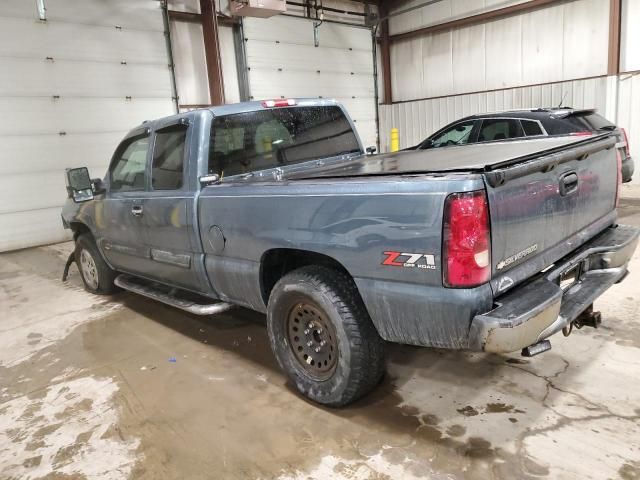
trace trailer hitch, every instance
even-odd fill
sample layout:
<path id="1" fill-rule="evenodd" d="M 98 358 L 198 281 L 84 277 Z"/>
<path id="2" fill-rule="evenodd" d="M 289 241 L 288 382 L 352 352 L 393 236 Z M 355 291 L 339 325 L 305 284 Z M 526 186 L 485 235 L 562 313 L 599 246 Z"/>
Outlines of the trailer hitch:
<path id="1" fill-rule="evenodd" d="M 583 311 L 575 320 L 568 325 L 563 328 L 562 331 L 564 336 L 567 337 L 571 334 L 574 325 L 576 329 L 580 329 L 585 326 L 595 328 L 597 329 L 602 322 L 601 317 L 601 311 L 593 311 L 593 303 L 588 308 Z"/>

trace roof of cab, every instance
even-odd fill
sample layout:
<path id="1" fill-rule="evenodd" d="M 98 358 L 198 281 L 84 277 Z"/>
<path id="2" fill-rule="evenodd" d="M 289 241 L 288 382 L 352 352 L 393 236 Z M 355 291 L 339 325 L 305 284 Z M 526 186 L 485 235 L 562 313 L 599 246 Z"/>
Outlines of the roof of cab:
<path id="1" fill-rule="evenodd" d="M 287 108 L 285 107 L 264 107 L 263 102 L 270 99 L 251 101 L 200 108 L 189 111 L 149 120 L 144 121 L 130 130 L 125 137 L 126 138 L 140 134 L 141 130 L 152 127 L 157 123 L 162 123 L 173 118 L 181 118 L 187 113 L 210 111 L 215 116 L 230 115 L 274 108 Z M 321 98 L 292 98 L 296 103 L 290 107 L 311 106 L 342 106 L 337 100 L 331 98 L 327 99 Z"/>

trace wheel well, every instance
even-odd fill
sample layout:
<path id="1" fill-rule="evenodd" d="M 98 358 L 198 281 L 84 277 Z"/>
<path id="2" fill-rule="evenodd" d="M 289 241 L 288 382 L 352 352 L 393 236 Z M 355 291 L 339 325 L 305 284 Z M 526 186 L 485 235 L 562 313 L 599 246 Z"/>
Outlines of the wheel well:
<path id="1" fill-rule="evenodd" d="M 262 258 L 260 271 L 261 287 L 261 292 L 265 305 L 267 305 L 271 291 L 280 278 L 292 271 L 299 268 L 310 265 L 320 265 L 340 271 L 351 277 L 348 271 L 336 260 L 326 255 L 310 251 L 282 248 L 266 251 Z"/>
<path id="2" fill-rule="evenodd" d="M 70 224 L 70 228 L 73 232 L 73 237 L 75 242 L 81 234 L 87 233 L 92 236 L 92 234 L 90 230 L 84 223 L 78 222 L 71 222 Z"/>

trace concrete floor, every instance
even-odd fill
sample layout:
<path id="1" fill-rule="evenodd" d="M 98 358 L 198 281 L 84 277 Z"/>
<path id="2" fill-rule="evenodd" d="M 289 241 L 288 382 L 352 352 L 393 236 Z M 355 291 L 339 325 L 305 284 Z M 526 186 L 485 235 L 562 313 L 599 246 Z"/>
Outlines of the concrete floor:
<path id="1" fill-rule="evenodd" d="M 636 252 L 627 281 L 612 288 L 595 306 L 603 312 L 603 328 L 578 330 L 569 338 L 554 336 L 552 351 L 528 361 L 515 354 L 506 356 L 431 350 L 389 344 L 388 377 L 374 394 L 347 409 L 331 410 L 312 405 L 299 397 L 285 380 L 269 350 L 263 316 L 244 310 L 212 318 L 195 317 L 125 292 L 106 299 L 84 293 L 76 269 L 65 285 L 59 279 L 70 243 L 0 254 L 0 478 L 7 479 L 268 479 L 444 479 L 531 478 L 574 479 L 640 479 L 640 252 Z M 640 199 L 626 199 L 620 207 L 621 222 L 640 225 Z"/>

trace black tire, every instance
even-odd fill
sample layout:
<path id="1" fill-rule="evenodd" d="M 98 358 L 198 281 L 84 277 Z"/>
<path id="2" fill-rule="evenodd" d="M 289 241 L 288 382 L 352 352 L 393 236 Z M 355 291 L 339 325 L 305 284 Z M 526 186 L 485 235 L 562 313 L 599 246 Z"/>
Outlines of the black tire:
<path id="1" fill-rule="evenodd" d="M 271 293 L 268 305 L 267 326 L 272 348 L 281 367 L 302 394 L 314 401 L 332 407 L 344 406 L 367 394 L 380 382 L 385 370 L 384 343 L 378 334 L 368 314 L 352 279 L 342 272 L 321 266 L 307 266 L 290 272 L 278 281 Z M 331 356 L 332 349 L 316 354 L 320 345 L 334 347 L 337 355 Z M 311 324 L 316 325 L 311 333 L 306 332 Z M 318 334 L 324 335 L 325 344 L 321 342 Z M 302 330 L 291 331 L 297 326 L 303 326 Z M 313 342 L 313 346 L 309 348 L 307 340 Z M 314 359 L 321 358 L 313 367 Z M 302 340 L 298 340 L 297 332 Z"/>
<path id="2" fill-rule="evenodd" d="M 75 260 L 86 290 L 92 293 L 100 295 L 107 295 L 115 293 L 119 290 L 114 281 L 118 274 L 107 265 L 99 251 L 94 241 L 93 237 L 89 234 L 85 233 L 80 235 L 76 240 L 75 249 Z M 86 260 L 90 258 L 89 262 Z"/>

